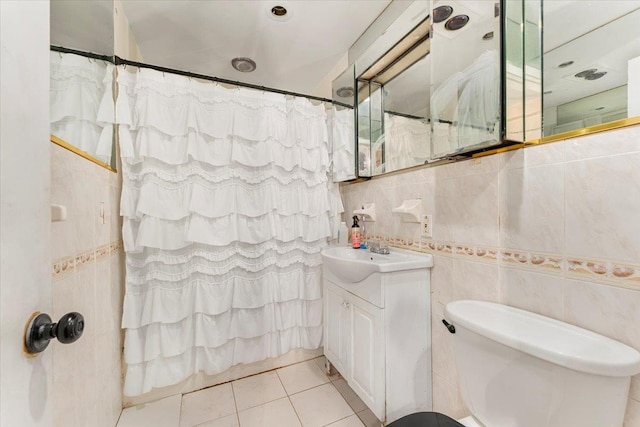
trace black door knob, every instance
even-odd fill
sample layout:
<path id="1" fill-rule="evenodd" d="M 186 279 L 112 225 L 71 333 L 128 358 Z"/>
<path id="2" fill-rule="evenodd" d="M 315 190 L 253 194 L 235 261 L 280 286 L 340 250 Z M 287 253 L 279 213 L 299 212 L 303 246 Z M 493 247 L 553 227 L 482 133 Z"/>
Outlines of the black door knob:
<path id="1" fill-rule="evenodd" d="M 85 327 L 84 318 L 80 313 L 74 312 L 63 315 L 57 323 L 53 323 L 49 315 L 42 313 L 39 314 L 32 319 L 27 327 L 25 335 L 25 346 L 28 353 L 35 354 L 44 351 L 47 347 L 51 339 L 57 338 L 60 343 L 67 344 L 72 343 L 78 340 L 82 335 Z"/>

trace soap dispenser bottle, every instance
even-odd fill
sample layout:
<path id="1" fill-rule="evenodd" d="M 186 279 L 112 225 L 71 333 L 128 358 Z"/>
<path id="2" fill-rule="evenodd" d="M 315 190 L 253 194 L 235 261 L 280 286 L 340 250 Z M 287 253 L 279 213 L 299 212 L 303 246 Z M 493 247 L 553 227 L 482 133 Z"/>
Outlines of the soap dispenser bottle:
<path id="1" fill-rule="evenodd" d="M 353 223 L 351 231 L 352 242 L 352 248 L 356 249 L 360 249 L 361 239 L 360 230 L 358 217 L 357 216 L 353 216 Z"/>

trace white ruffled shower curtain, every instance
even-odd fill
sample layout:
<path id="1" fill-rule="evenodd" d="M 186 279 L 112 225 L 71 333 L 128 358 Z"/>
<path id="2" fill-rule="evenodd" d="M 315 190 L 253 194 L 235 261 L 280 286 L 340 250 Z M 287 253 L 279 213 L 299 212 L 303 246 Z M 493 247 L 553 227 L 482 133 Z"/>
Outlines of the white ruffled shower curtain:
<path id="1" fill-rule="evenodd" d="M 284 354 L 295 348 L 317 349 L 322 341 L 321 251 L 332 236 L 341 206 L 336 187 L 328 182 L 328 148 L 325 106 L 314 106 L 309 100 L 242 88 L 227 89 L 219 85 L 146 69 L 135 70 L 118 67 L 117 115 L 123 174 L 121 209 L 126 257 L 126 290 L 122 326 L 126 329 L 125 348 L 126 376 L 124 394 L 132 396 L 178 382 L 197 372 L 218 373 L 238 363 L 249 363 Z"/>

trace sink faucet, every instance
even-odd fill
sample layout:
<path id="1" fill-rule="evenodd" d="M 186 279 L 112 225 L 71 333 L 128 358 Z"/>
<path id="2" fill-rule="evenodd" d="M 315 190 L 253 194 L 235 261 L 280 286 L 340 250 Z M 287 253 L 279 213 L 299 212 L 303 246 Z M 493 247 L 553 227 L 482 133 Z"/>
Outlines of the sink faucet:
<path id="1" fill-rule="evenodd" d="M 390 254 L 389 248 L 388 247 L 385 242 L 370 242 L 368 248 L 369 246 L 370 251 L 374 253 L 386 255 Z"/>

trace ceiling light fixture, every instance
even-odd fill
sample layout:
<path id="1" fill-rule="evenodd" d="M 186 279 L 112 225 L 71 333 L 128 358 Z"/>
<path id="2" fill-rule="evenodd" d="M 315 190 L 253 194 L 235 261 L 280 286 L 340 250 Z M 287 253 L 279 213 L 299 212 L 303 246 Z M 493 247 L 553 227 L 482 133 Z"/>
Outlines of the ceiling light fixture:
<path id="1" fill-rule="evenodd" d="M 579 72 L 575 74 L 575 77 L 580 78 L 584 78 L 597 72 L 597 69 L 593 68 L 595 69 L 589 69 Z"/>
<path id="2" fill-rule="evenodd" d="M 433 13 L 433 23 L 439 23 L 444 21 L 449 18 L 452 14 L 453 13 L 453 9 L 452 7 L 447 5 L 443 5 L 435 8 L 432 13 Z"/>
<path id="3" fill-rule="evenodd" d="M 238 71 L 246 73 L 254 71 L 256 68 L 256 63 L 252 59 L 244 57 L 238 57 L 232 59 L 231 63 L 234 69 Z"/>
<path id="4" fill-rule="evenodd" d="M 468 15 L 456 15 L 448 20 L 445 24 L 445 28 L 450 31 L 455 31 L 460 29 L 464 27 L 468 23 L 470 19 Z"/>
<path id="5" fill-rule="evenodd" d="M 575 62 L 571 60 L 562 63 L 557 66 L 560 68 L 564 68 L 569 66 L 573 64 Z"/>
<path id="6" fill-rule="evenodd" d="M 271 14 L 277 17 L 282 17 L 286 15 L 287 14 L 287 10 L 285 7 L 278 5 L 271 8 Z"/>
<path id="7" fill-rule="evenodd" d="M 353 87 L 346 87 L 346 86 L 340 88 L 336 90 L 336 93 L 339 97 L 344 98 L 349 98 L 353 97 L 354 93 L 354 91 Z"/>
<path id="8" fill-rule="evenodd" d="M 591 81 L 599 79 L 603 77 L 608 73 L 603 71 L 601 72 L 596 72 L 588 75 L 584 77 L 585 79 L 586 80 Z"/>

